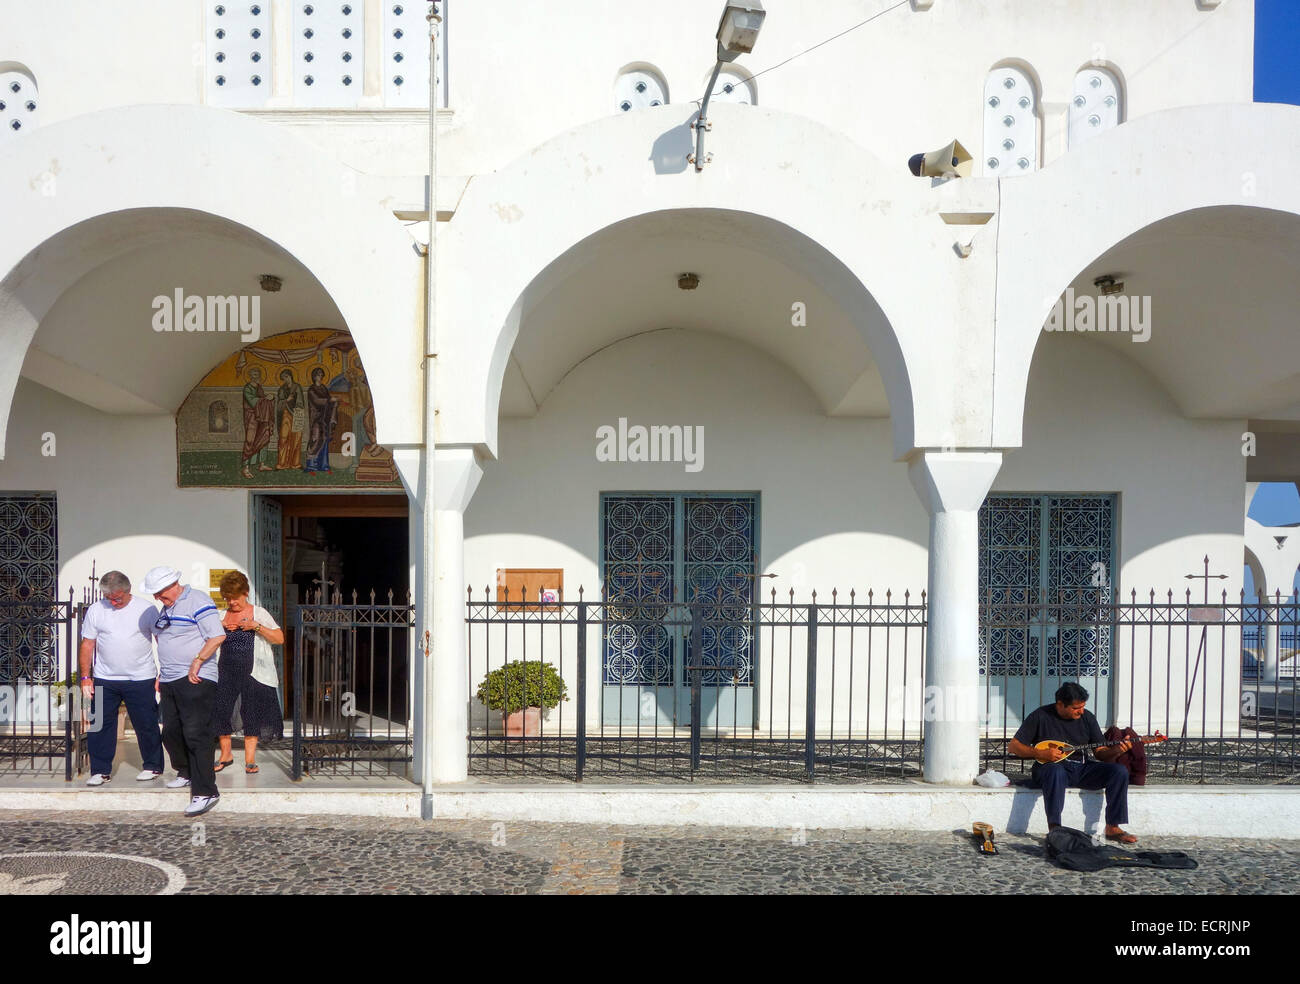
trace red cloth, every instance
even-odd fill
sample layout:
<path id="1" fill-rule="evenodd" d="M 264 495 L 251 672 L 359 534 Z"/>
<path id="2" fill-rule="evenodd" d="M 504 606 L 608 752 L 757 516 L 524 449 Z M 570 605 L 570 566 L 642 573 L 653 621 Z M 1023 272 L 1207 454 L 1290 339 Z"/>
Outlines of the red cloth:
<path id="1" fill-rule="evenodd" d="M 1113 726 L 1105 732 L 1103 737 L 1108 741 L 1121 741 L 1128 738 L 1133 743 L 1131 749 L 1113 760 L 1129 769 L 1131 785 L 1144 786 L 1148 768 L 1144 746 L 1139 735 L 1130 728 L 1123 729 Z"/>

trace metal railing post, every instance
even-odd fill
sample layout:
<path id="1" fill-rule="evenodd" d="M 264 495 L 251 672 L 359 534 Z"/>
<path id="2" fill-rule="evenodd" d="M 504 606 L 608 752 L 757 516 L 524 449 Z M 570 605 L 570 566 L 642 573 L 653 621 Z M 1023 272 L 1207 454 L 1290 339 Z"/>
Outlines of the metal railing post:
<path id="1" fill-rule="evenodd" d="M 805 742 L 804 752 L 806 779 L 810 782 L 814 780 L 815 760 L 817 654 L 817 630 L 818 606 L 814 603 L 808 606 L 807 614 L 808 622 L 806 700 Z"/>
<path id="2" fill-rule="evenodd" d="M 294 677 L 293 753 L 292 762 L 292 779 L 296 781 L 302 779 L 302 731 L 303 709 L 303 679 L 305 672 L 303 658 L 305 646 L 304 614 L 300 606 L 298 613 L 296 638 L 295 642 Z"/>
<path id="3" fill-rule="evenodd" d="M 65 628 L 65 670 L 64 681 L 69 683 L 65 690 L 64 702 L 65 722 L 65 782 L 71 782 L 73 777 L 72 770 L 73 749 L 72 744 L 72 716 L 74 701 L 72 696 L 80 690 L 79 675 L 79 660 L 74 648 L 73 618 L 74 614 L 73 597 L 73 589 L 69 587 Z"/>
<path id="4" fill-rule="evenodd" d="M 577 746 L 576 781 L 581 782 L 584 776 L 587 749 L 586 740 L 587 657 L 587 602 L 579 601 L 577 608 L 577 703 L 576 713 L 577 719 Z"/>
<path id="5" fill-rule="evenodd" d="M 691 769 L 692 775 L 699 770 L 701 762 L 702 670 L 700 661 L 702 645 L 702 606 L 696 602 L 691 609 L 691 720 L 690 729 Z"/>

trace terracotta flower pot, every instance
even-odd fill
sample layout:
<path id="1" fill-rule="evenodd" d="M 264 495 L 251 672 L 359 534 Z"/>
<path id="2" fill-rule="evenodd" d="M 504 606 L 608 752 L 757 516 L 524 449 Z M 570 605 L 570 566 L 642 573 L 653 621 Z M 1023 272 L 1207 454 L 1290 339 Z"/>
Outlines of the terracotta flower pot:
<path id="1" fill-rule="evenodd" d="M 541 708 L 534 706 L 505 715 L 505 732 L 507 736 L 537 736 L 540 732 Z"/>

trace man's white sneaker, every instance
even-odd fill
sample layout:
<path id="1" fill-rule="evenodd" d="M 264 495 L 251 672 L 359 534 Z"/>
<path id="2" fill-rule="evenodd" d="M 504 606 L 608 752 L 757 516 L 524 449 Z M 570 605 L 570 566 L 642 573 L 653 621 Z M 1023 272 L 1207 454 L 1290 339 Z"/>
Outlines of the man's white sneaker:
<path id="1" fill-rule="evenodd" d="M 190 785 L 190 779 L 184 777 L 178 776 L 165 784 L 167 788 L 183 788 Z"/>
<path id="2" fill-rule="evenodd" d="M 184 812 L 185 816 L 196 816 L 205 813 L 216 805 L 220 795 L 214 796 L 193 796 L 190 803 Z"/>
<path id="3" fill-rule="evenodd" d="M 94 787 L 99 786 L 111 781 L 111 775 L 103 774 L 94 774 L 88 778 L 86 785 Z"/>
<path id="4" fill-rule="evenodd" d="M 162 776 L 162 771 L 144 770 L 137 775 L 136 780 L 139 781 L 152 781 Z"/>

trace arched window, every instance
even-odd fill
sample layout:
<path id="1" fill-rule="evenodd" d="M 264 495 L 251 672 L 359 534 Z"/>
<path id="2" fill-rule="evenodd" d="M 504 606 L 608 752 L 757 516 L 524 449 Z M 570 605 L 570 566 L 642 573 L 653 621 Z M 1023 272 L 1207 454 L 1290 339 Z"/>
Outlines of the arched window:
<path id="1" fill-rule="evenodd" d="M 984 90 L 984 172 L 986 176 L 1001 177 L 1027 173 L 1037 169 L 1039 161 L 1038 145 L 1037 94 L 1033 83 L 1024 71 L 1008 66 L 996 69 L 989 73 Z"/>
<path id="2" fill-rule="evenodd" d="M 752 78 L 741 70 L 732 66 L 724 66 L 718 77 L 712 93 L 711 102 L 723 102 L 748 105 L 753 105 L 757 103 L 755 86 Z M 703 79 L 706 86 L 711 73 Z"/>
<path id="3" fill-rule="evenodd" d="M 251 108 L 263 106 L 271 94 L 271 38 L 270 1 L 231 0 L 222 4 L 212 0 L 205 5 L 206 100 L 211 105 L 235 108 Z"/>
<path id="4" fill-rule="evenodd" d="M 320 2 L 296 0 L 293 10 L 293 45 L 294 59 L 293 102 L 295 106 L 347 108 L 357 105 L 363 90 L 364 29 L 363 0 L 324 0 Z"/>
<path id="5" fill-rule="evenodd" d="M 637 109 L 664 105 L 668 103 L 668 88 L 661 75 L 654 68 L 644 67 L 625 68 L 619 75 L 615 83 L 614 100 L 616 111 L 627 112 Z"/>
<path id="6" fill-rule="evenodd" d="M 15 136 L 36 127 L 39 113 L 39 100 L 34 76 L 22 66 L 11 63 L 0 63 L 0 138 Z"/>
<path id="7" fill-rule="evenodd" d="M 1089 67 L 1076 74 L 1069 110 L 1068 125 L 1068 140 L 1071 148 L 1099 134 L 1118 125 L 1122 120 L 1122 109 L 1119 83 L 1115 75 L 1109 69 Z"/>

